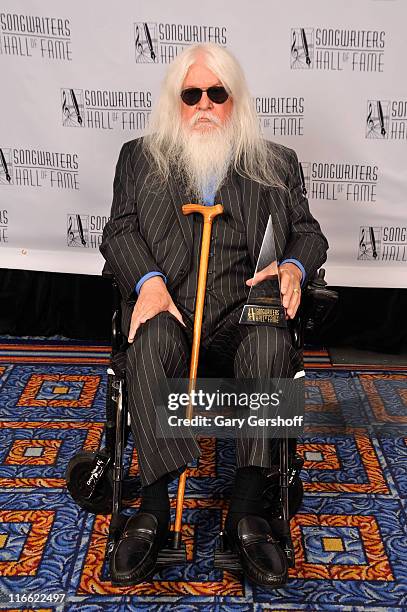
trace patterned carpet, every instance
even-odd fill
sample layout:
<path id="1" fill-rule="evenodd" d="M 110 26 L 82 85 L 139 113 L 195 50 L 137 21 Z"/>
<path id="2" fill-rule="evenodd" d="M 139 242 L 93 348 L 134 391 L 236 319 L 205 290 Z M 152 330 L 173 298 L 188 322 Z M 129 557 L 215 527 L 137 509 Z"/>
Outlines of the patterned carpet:
<path id="1" fill-rule="evenodd" d="M 200 464 L 190 468 L 184 514 L 184 530 L 189 562 L 185 569 L 176 565 L 157 574 L 151 582 L 132 587 L 115 587 L 109 582 L 103 556 L 110 517 L 92 515 L 78 508 L 65 489 L 64 475 L 69 459 L 81 450 L 97 450 L 102 442 L 108 347 L 83 346 L 74 342 L 13 340 L 0 343 L 0 609 L 73 610 L 199 611 L 270 612 L 275 610 L 310 611 L 407 610 L 407 410 L 407 371 L 351 370 L 331 368 L 327 353 L 322 350 L 306 351 L 306 408 L 308 425 L 297 450 L 305 459 L 302 475 L 305 492 L 302 507 L 291 523 L 296 549 L 296 568 L 290 569 L 287 587 L 276 590 L 257 588 L 229 573 L 213 568 L 213 552 L 234 470 L 234 446 L 230 440 L 203 439 Z M 137 473 L 137 461 L 130 447 L 127 452 L 131 473 Z M 175 495 L 175 483 L 170 492 Z"/>

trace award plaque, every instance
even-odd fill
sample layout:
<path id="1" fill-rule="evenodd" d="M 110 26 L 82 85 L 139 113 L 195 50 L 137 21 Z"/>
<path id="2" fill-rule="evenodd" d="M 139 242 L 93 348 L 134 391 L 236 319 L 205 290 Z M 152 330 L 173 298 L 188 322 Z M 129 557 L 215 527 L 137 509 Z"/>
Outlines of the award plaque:
<path id="1" fill-rule="evenodd" d="M 239 322 L 241 324 L 266 325 L 271 325 L 279 327 L 287 327 L 286 313 L 281 300 L 280 285 L 277 262 L 272 220 L 270 214 L 253 278 L 255 283 L 251 286 L 247 302 L 244 306 Z"/>

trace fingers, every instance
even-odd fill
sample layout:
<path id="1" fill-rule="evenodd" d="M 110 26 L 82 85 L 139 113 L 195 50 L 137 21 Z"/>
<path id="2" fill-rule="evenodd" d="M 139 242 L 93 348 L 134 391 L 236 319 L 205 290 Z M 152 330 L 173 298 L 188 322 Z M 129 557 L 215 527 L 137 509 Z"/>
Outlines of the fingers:
<path id="1" fill-rule="evenodd" d="M 267 267 L 260 271 L 255 272 L 255 276 L 247 280 L 246 283 L 247 285 L 252 286 L 256 285 L 261 282 L 267 279 L 270 275 L 269 271 L 269 267 Z"/>
<path id="2" fill-rule="evenodd" d="M 255 272 L 255 276 L 247 280 L 246 285 L 253 286 L 267 279 L 275 276 L 278 274 L 278 270 L 277 261 L 275 260 L 261 270 Z"/>
<path id="3" fill-rule="evenodd" d="M 249 286 L 254 286 L 263 281 L 267 278 L 267 274 L 265 274 L 262 270 L 261 272 L 255 273 L 255 276 L 247 280 L 246 283 Z"/>
<path id="4" fill-rule="evenodd" d="M 285 296 L 288 294 L 288 298 L 285 303 L 283 299 L 284 306 L 287 307 L 289 303 L 289 298 L 290 300 L 292 290 L 294 286 L 293 282 L 294 280 L 290 273 L 285 270 L 280 270 L 280 290 L 282 295 Z"/>
<path id="5" fill-rule="evenodd" d="M 186 327 L 181 314 L 175 304 L 172 304 L 168 309 L 169 312 L 174 315 L 183 326 Z"/>
<path id="6" fill-rule="evenodd" d="M 138 319 L 132 319 L 131 322 L 129 331 L 128 340 L 129 343 L 133 343 L 136 332 L 140 325 L 140 323 Z"/>
<path id="7" fill-rule="evenodd" d="M 298 277 L 285 269 L 280 269 L 280 289 L 282 297 L 282 303 L 287 313 L 287 318 L 294 318 L 297 310 L 300 303 L 301 295 L 300 283 L 298 281 Z M 265 269 L 255 274 L 255 276 L 246 281 L 247 286 L 253 286 L 267 278 L 270 270 L 266 267 Z"/>
<path id="8" fill-rule="evenodd" d="M 140 326 L 148 320 L 152 318 L 162 311 L 152 306 L 145 308 L 140 312 L 138 311 L 141 309 L 134 308 L 129 330 L 128 341 L 130 344 L 134 342 L 135 335 Z M 181 314 L 177 307 L 172 303 L 167 310 L 172 313 L 183 326 L 186 327 Z"/>
<path id="9" fill-rule="evenodd" d="M 154 308 L 150 308 L 144 309 L 140 312 L 135 306 L 131 320 L 128 338 L 128 343 L 133 343 L 135 335 L 140 325 L 157 314 Z"/>
<path id="10" fill-rule="evenodd" d="M 181 324 L 185 326 L 180 313 L 173 302 L 161 278 L 153 277 L 143 283 L 140 293 L 133 310 L 128 337 L 128 342 L 132 343 L 139 327 L 148 320 L 154 317 L 161 312 L 170 311 L 178 320 Z"/>
<path id="11" fill-rule="evenodd" d="M 301 292 L 300 285 L 294 275 L 285 270 L 281 270 L 280 277 L 280 289 L 282 296 L 282 302 L 285 309 L 286 309 L 288 318 L 294 318 L 301 299 Z"/>
<path id="12" fill-rule="evenodd" d="M 139 318 L 139 322 L 140 324 L 144 323 L 149 319 L 156 315 L 157 313 L 156 309 L 150 308 L 148 310 L 144 311 L 142 315 Z"/>
<path id="13" fill-rule="evenodd" d="M 292 294 L 289 304 L 287 308 L 287 314 L 289 318 L 293 319 L 295 316 L 299 306 L 301 298 L 301 295 L 300 290 L 298 293 L 294 292 Z"/>

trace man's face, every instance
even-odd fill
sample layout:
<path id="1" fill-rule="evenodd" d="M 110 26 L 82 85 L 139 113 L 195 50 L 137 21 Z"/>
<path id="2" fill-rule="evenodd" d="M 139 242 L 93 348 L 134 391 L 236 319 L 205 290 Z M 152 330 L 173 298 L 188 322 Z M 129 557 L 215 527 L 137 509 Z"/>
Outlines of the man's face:
<path id="1" fill-rule="evenodd" d="M 181 118 L 184 125 L 189 125 L 192 118 L 199 112 L 204 114 L 190 129 L 195 132 L 203 132 L 218 129 L 218 125 L 210 120 L 212 118 L 217 119 L 221 126 L 225 124 L 229 118 L 232 112 L 233 102 L 230 95 L 224 104 L 217 104 L 211 101 L 205 91 L 196 105 L 189 106 L 181 100 Z M 189 69 L 182 85 L 182 89 L 194 87 L 205 89 L 212 86 L 221 86 L 223 85 L 217 76 L 205 66 L 203 59 L 199 59 Z"/>

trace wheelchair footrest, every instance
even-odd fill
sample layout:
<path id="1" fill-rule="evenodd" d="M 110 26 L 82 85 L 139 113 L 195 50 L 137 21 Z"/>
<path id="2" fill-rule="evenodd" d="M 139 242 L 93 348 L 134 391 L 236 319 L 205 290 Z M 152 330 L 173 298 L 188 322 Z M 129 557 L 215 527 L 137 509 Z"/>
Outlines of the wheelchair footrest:
<path id="1" fill-rule="evenodd" d="M 157 568 L 168 566 L 177 565 L 185 565 L 187 561 L 185 542 L 181 542 L 179 548 L 174 548 L 174 541 L 173 532 L 171 532 L 168 539 L 166 547 L 160 550 L 158 555 L 157 562 Z"/>
<path id="2" fill-rule="evenodd" d="M 243 573 L 243 572 L 238 554 L 233 551 L 225 532 L 220 532 L 214 556 L 214 567 L 218 569 L 226 570 L 237 573 Z"/>
<path id="3" fill-rule="evenodd" d="M 286 557 L 288 567 L 292 568 L 295 567 L 295 555 L 293 543 L 292 544 L 291 538 L 285 538 L 280 540 L 280 545 Z"/>
<path id="4" fill-rule="evenodd" d="M 295 567 L 295 553 L 290 531 L 289 524 L 281 518 L 273 517 L 269 522 L 273 532 L 279 541 L 281 547 L 287 559 L 288 567 Z"/>
<path id="5" fill-rule="evenodd" d="M 225 533 L 220 532 L 218 541 L 214 556 L 214 568 L 226 570 L 237 573 L 241 573 L 243 572 L 238 554 L 234 552 Z M 295 567 L 295 557 L 294 548 L 290 533 L 286 531 L 282 525 L 283 521 L 281 521 L 279 526 L 280 528 L 279 533 L 276 533 L 280 546 L 286 557 L 288 567 Z"/>
<path id="6" fill-rule="evenodd" d="M 111 518 L 109 529 L 108 540 L 106 546 L 105 556 L 107 563 L 109 562 L 113 549 L 121 534 L 128 519 L 128 516 L 121 514 Z"/>

